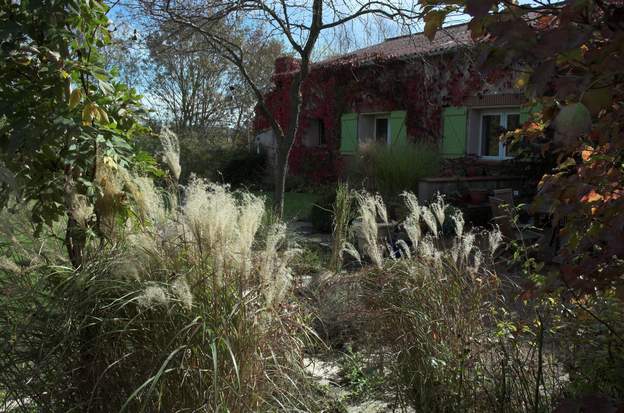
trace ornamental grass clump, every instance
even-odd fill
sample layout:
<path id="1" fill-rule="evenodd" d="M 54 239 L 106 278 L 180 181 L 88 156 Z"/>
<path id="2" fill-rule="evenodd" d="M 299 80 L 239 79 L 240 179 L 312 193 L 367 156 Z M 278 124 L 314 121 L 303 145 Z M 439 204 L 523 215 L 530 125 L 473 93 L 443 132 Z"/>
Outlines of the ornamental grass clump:
<path id="1" fill-rule="evenodd" d="M 372 261 L 374 265 L 364 268 L 350 280 L 361 298 L 355 305 L 358 316 L 363 317 L 361 338 L 369 349 L 385 349 L 380 362 L 386 364 L 388 386 L 396 390 L 402 403 L 420 411 L 444 412 L 449 411 L 548 411 L 553 408 L 561 390 L 551 353 L 546 353 L 542 329 L 527 324 L 521 333 L 517 328 L 519 322 L 509 305 L 504 291 L 517 291 L 515 283 L 495 271 L 497 251 L 502 240 L 497 227 L 489 231 L 466 230 L 461 212 L 452 212 L 440 195 L 429 206 L 421 205 L 412 193 L 403 193 L 408 215 L 402 224 L 404 239 L 393 240 L 403 253 L 393 254 L 391 250 L 382 250 L 376 239 L 371 217 L 369 225 L 362 225 L 371 232 L 366 239 L 372 244 L 365 251 L 382 251 Z M 375 196 L 360 193 L 362 215 L 372 216 L 373 206 L 381 205 Z M 442 227 L 446 221 L 453 222 L 454 234 L 444 234 Z"/>
<path id="2" fill-rule="evenodd" d="M 378 221 L 384 223 L 388 223 L 386 207 L 380 195 L 374 195 L 364 192 L 356 193 L 356 199 L 359 207 L 358 228 L 354 232 L 358 233 L 362 241 L 362 246 L 366 254 L 375 265 L 379 267 L 382 265 L 385 246 L 380 242 L 379 237 Z"/>
<path id="3" fill-rule="evenodd" d="M 82 267 L 75 269 L 34 242 L 29 249 L 11 250 L 8 244 L 1 247 L 0 290 L 4 292 L 0 302 L 0 396 L 36 411 L 147 412 L 201 411 L 205 412 L 316 411 L 301 369 L 302 347 L 308 338 L 301 313 L 291 297 L 289 262 L 295 251 L 286 244 L 284 226 L 278 223 L 265 228 L 261 225 L 265 202 L 251 194 L 236 194 L 221 186 L 194 179 L 187 190 L 185 203 L 178 208 L 165 208 L 164 197 L 153 185 L 138 184 L 148 207 L 141 219 L 126 222 L 117 232 L 114 242 L 93 244 L 86 252 Z"/>

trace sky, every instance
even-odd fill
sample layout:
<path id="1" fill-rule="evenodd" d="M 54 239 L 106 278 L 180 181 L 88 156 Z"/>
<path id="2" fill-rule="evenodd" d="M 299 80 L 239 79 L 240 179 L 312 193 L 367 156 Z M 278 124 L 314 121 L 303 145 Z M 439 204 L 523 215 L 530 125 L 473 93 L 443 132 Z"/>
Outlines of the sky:
<path id="1" fill-rule="evenodd" d="M 317 61 L 332 56 L 346 53 L 381 42 L 389 38 L 423 31 L 424 23 L 420 20 L 411 20 L 408 25 L 401 21 L 396 21 L 369 15 L 333 29 L 324 31 L 318 41 L 314 50 L 313 59 Z M 129 52 L 137 61 L 147 56 L 145 49 L 141 42 L 145 35 L 145 23 L 138 19 L 133 12 L 133 6 L 137 0 L 120 0 L 113 2 L 113 6 L 108 14 L 112 21 L 113 37 L 124 39 L 135 37 L 137 41 L 133 50 Z M 334 8 L 331 12 L 326 10 L 324 18 L 325 23 L 353 12 L 364 0 L 331 0 Z M 310 19 L 309 0 L 293 0 L 293 4 L 300 5 L 291 9 L 290 17 L 291 23 L 303 23 L 308 24 Z M 140 83 L 131 85 L 144 95 L 144 102 L 148 107 L 159 110 L 159 103 Z M 463 15 L 447 16 L 445 26 L 469 21 L 469 16 Z M 418 0 L 391 0 L 393 5 L 408 8 L 418 7 Z M 278 37 L 286 47 L 286 52 L 292 52 L 289 47 L 284 35 L 279 35 L 280 30 L 274 30 Z M 520 4 L 529 4 L 533 1 L 523 0 Z M 251 17 L 248 24 L 258 24 Z M 302 32 L 300 38 L 305 37 L 308 33 Z"/>

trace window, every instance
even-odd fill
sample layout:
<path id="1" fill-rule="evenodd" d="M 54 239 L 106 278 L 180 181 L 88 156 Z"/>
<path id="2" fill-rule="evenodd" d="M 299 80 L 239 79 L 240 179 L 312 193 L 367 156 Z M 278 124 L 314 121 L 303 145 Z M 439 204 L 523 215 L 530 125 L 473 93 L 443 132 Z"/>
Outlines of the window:
<path id="1" fill-rule="evenodd" d="M 326 145 L 325 126 L 323 121 L 322 120 L 318 120 L 318 129 L 317 144 L 318 146 L 322 146 Z"/>
<path id="2" fill-rule="evenodd" d="M 389 123 L 389 119 L 386 117 L 375 117 L 375 142 L 385 144 L 390 142 Z"/>
<path id="3" fill-rule="evenodd" d="M 388 144 L 391 142 L 390 123 L 390 115 L 387 113 L 369 113 L 367 114 L 360 114 L 358 124 L 358 141 L 361 143 L 371 143 Z"/>
<path id="4" fill-rule="evenodd" d="M 304 131 L 303 142 L 305 146 L 309 147 L 324 146 L 326 143 L 326 139 L 324 123 L 321 119 L 310 119 L 308 126 Z"/>
<path id="5" fill-rule="evenodd" d="M 507 150 L 506 146 L 500 139 L 502 134 L 509 130 L 514 130 L 520 126 L 520 120 L 519 113 L 503 111 L 499 112 L 486 111 L 481 114 L 480 131 L 480 151 L 479 153 L 482 157 L 494 159 L 503 159 L 511 157 L 513 154 Z"/>

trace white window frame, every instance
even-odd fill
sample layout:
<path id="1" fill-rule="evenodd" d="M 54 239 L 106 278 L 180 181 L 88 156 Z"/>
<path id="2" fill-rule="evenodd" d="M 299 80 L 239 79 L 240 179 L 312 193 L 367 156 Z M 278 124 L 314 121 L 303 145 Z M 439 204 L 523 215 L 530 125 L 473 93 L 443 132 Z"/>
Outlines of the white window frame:
<path id="1" fill-rule="evenodd" d="M 391 124 L 390 119 L 391 119 L 390 112 L 369 112 L 365 113 L 360 113 L 358 117 L 358 124 L 363 116 L 365 116 L 373 119 L 372 130 L 369 137 L 373 139 L 371 140 L 376 143 L 376 127 L 378 119 L 387 119 L 387 132 L 386 145 L 390 145 L 392 142 L 391 128 Z M 368 138 L 369 136 L 360 136 L 358 126 L 358 143 L 363 143 L 365 138 Z"/>
<path id="2" fill-rule="evenodd" d="M 478 149 L 480 158 L 492 160 L 504 160 L 513 159 L 513 156 L 506 155 L 506 146 L 503 142 L 499 140 L 498 155 L 494 156 L 490 155 L 482 155 L 483 149 L 483 120 L 484 116 L 493 116 L 500 115 L 500 127 L 507 129 L 508 119 L 508 115 L 516 115 L 520 116 L 519 110 L 515 109 L 499 110 L 484 110 L 480 113 L 479 120 L 479 130 Z"/>

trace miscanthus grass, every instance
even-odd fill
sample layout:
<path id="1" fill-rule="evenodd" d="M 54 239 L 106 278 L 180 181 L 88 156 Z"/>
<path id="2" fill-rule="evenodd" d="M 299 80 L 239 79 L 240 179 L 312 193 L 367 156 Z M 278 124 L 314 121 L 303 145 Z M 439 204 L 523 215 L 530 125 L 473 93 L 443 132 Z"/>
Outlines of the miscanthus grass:
<path id="1" fill-rule="evenodd" d="M 141 212 L 123 224 L 115 214 L 106 217 L 109 240 L 91 243 L 82 266 L 73 270 L 63 258 L 49 254 L 44 256 L 36 241 L 20 249 L 20 258 L 10 254 L 9 243 L 1 245 L 0 274 L 0 340 L 0 390 L 10 399 L 37 411 L 146 412 L 196 411 L 200 412 L 319 411 L 302 372 L 302 347 L 311 337 L 304 316 L 292 298 L 289 262 L 297 251 L 287 243 L 284 224 L 263 225 L 264 201 L 252 194 L 231 192 L 228 188 L 196 179 L 189 183 L 182 206 L 177 207 L 149 180 L 134 177 L 110 163 L 98 177 L 104 187 L 102 198 L 116 195 L 122 186 L 131 183 L 134 199 Z M 86 205 L 81 221 L 91 219 L 90 207 Z"/>
<path id="2" fill-rule="evenodd" d="M 360 212 L 356 227 L 366 244 L 362 249 L 373 265 L 363 266 L 359 272 L 335 279 L 325 290 L 340 298 L 340 306 L 330 303 L 339 313 L 332 312 L 328 323 L 336 332 L 350 328 L 357 333 L 358 346 L 369 352 L 369 363 L 388 373 L 385 377 L 387 387 L 396 392 L 400 405 L 412 407 L 416 411 L 438 412 L 453 411 L 549 411 L 561 393 L 561 383 L 551 379 L 557 375 L 556 368 L 546 381 L 539 375 L 550 366 L 552 356 L 548 360 L 535 351 L 543 345 L 539 332 L 526 327 L 527 333 L 523 337 L 514 330 L 516 322 L 504 291 L 513 289 L 513 280 L 496 272 L 496 253 L 501 246 L 502 236 L 497 226 L 489 230 L 467 229 L 460 211 L 451 212 L 443 198 L 438 196 L 428 205 L 422 205 L 413 193 L 403 193 L 407 214 L 400 226 L 402 231 L 394 233 L 391 248 L 381 239 L 379 224 L 384 223 L 383 202 L 376 196 L 360 192 L 358 196 Z M 539 389 L 539 398 L 535 397 L 535 389 Z"/>

